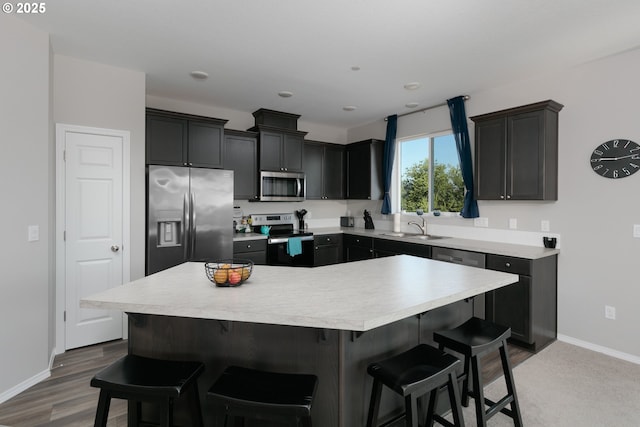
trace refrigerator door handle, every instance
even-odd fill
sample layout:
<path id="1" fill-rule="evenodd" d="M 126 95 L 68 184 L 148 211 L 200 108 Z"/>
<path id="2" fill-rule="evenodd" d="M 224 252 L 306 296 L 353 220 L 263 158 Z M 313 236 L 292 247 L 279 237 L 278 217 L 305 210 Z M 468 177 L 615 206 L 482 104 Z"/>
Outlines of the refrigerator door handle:
<path id="1" fill-rule="evenodd" d="M 195 194 L 191 192 L 191 228 L 192 232 L 191 237 L 191 258 L 195 257 L 196 249 L 196 242 L 197 230 L 196 223 Z"/>
<path id="2" fill-rule="evenodd" d="M 186 194 L 185 192 L 183 200 L 183 229 L 184 231 L 182 237 L 183 253 L 184 257 L 183 258 L 185 261 L 189 259 L 188 248 L 188 244 L 190 237 L 191 232 L 190 229 L 191 226 L 190 221 L 190 205 L 187 192 Z"/>

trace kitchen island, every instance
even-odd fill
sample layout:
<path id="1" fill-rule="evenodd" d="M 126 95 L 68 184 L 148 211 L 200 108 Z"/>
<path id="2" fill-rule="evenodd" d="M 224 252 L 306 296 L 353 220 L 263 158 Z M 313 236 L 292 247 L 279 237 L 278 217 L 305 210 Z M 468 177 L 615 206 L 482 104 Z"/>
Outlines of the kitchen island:
<path id="1" fill-rule="evenodd" d="M 82 300 L 82 308 L 117 309 L 129 313 L 129 352 L 150 357 L 201 360 L 208 366 L 200 381 L 206 425 L 222 425 L 204 396 L 208 387 L 227 365 L 234 364 L 253 368 L 289 372 L 314 373 L 320 379 L 313 410 L 315 427 L 355 426 L 364 425 L 371 383 L 366 373 L 368 363 L 408 349 L 420 342 L 429 341 L 433 330 L 452 326 L 464 320 L 443 309 L 517 281 L 518 275 L 468 267 L 404 255 L 314 268 L 255 266 L 251 278 L 241 286 L 233 288 L 215 287 L 206 277 L 202 263 L 186 263 Z M 381 414 L 391 415 L 402 407 L 402 400 L 389 398 L 383 404 Z"/>

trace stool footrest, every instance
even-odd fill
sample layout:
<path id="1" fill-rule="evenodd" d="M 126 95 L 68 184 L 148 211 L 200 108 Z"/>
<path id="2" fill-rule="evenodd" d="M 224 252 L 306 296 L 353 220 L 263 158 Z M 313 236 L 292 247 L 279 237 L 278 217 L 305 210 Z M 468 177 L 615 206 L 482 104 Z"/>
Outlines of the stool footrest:
<path id="1" fill-rule="evenodd" d="M 512 411 L 505 407 L 510 404 L 514 401 L 513 396 L 507 395 L 497 402 L 491 400 L 486 398 L 484 400 L 486 405 L 490 407 L 486 412 L 488 418 L 490 418 L 497 413 L 501 412 L 507 415 L 512 416 Z"/>

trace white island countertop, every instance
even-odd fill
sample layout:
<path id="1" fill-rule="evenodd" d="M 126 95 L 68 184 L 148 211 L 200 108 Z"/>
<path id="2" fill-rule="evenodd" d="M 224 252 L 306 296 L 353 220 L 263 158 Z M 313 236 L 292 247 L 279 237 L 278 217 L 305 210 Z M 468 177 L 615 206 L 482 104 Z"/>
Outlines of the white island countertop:
<path id="1" fill-rule="evenodd" d="M 249 280 L 237 287 L 216 287 L 206 276 L 203 263 L 188 262 L 104 292 L 82 298 L 81 308 L 116 309 L 123 312 L 234 321 L 357 331 L 366 331 L 516 282 L 518 275 L 435 261 L 406 255 L 388 257 L 312 268 L 256 265 Z"/>

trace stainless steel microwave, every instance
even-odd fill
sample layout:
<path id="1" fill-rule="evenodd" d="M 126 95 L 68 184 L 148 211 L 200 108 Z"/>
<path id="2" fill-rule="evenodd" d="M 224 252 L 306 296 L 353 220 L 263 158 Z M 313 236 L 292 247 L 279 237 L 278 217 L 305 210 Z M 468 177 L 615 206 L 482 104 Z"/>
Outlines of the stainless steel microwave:
<path id="1" fill-rule="evenodd" d="M 305 173 L 296 172 L 260 171 L 260 201 L 304 201 L 306 192 L 306 178 Z"/>

